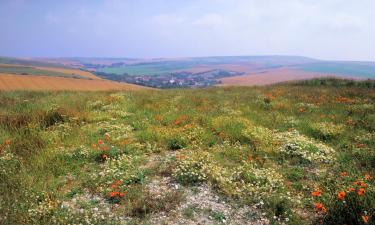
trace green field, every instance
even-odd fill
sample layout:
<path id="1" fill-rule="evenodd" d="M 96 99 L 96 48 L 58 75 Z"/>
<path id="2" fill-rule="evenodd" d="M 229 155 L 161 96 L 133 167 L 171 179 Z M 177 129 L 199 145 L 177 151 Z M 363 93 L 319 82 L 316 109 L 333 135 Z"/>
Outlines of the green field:
<path id="1" fill-rule="evenodd" d="M 15 65 L 9 66 L 0 65 L 0 73 L 12 74 L 23 75 L 32 75 L 47 76 L 66 77 L 71 77 L 83 79 L 87 79 L 87 77 L 84 77 L 77 74 L 70 74 L 53 71 L 39 69 L 32 67 Z"/>
<path id="2" fill-rule="evenodd" d="M 375 78 L 375 64 L 352 63 L 348 62 L 343 63 L 336 62 L 338 63 L 332 62 L 320 62 L 322 63 L 318 63 L 306 64 L 299 67 L 303 69 L 310 72 L 315 72 L 331 74 L 345 75 L 353 77 L 374 78 Z"/>
<path id="3" fill-rule="evenodd" d="M 194 63 L 184 62 L 173 61 L 171 62 L 163 62 L 147 63 L 141 64 L 127 65 L 116 67 L 109 67 L 103 68 L 98 70 L 98 72 L 112 73 L 116 74 L 120 74 L 120 75 L 125 73 L 132 76 L 147 75 L 158 75 L 171 73 L 177 70 L 189 69 L 193 67 L 194 67 Z"/>
<path id="4" fill-rule="evenodd" d="M 329 80 L 316 80 L 302 83 L 281 84 L 262 87 L 216 87 L 205 89 L 155 90 L 116 92 L 1 92 L 0 98 L 0 224 L 219 224 L 285 224 L 374 224 L 375 206 L 375 149 L 375 91 L 374 82 L 356 82 Z"/>

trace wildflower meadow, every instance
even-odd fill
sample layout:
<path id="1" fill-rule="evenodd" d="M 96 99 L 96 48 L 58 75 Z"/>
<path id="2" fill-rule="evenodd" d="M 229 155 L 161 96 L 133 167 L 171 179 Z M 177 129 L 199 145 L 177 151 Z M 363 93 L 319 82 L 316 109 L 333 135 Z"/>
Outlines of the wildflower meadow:
<path id="1" fill-rule="evenodd" d="M 375 224 L 375 84 L 370 81 L 347 82 L 331 80 L 323 82 L 315 80 L 260 87 L 213 87 L 204 89 L 148 90 L 101 92 L 33 92 L 21 91 L 0 93 L 0 224 L 226 224 L 309 224 L 356 225 Z"/>

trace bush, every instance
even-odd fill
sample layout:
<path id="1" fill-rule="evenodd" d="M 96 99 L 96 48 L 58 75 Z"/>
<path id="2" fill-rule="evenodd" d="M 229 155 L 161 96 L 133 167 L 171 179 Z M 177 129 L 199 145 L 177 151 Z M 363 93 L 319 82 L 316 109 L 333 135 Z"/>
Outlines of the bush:
<path id="1" fill-rule="evenodd" d="M 272 214 L 272 217 L 275 216 L 278 218 L 287 218 L 290 213 L 291 215 L 291 206 L 292 208 L 291 202 L 284 198 L 274 197 L 268 199 L 267 204 Z"/>
<path id="2" fill-rule="evenodd" d="M 171 138 L 167 140 L 167 145 L 168 149 L 173 150 L 178 150 L 186 147 L 187 145 L 186 141 L 183 139 L 179 137 L 173 137 L 175 138 Z"/>
<path id="3" fill-rule="evenodd" d="M 63 123 L 64 121 L 64 119 L 63 114 L 61 110 L 49 110 L 44 116 L 42 123 L 43 126 L 47 128 L 48 127 L 52 126 L 58 123 Z"/>

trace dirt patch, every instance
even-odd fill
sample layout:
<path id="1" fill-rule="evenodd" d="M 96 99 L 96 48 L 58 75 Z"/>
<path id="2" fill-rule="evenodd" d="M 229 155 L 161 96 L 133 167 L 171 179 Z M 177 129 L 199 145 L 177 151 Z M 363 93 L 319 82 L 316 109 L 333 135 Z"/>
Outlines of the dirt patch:
<path id="1" fill-rule="evenodd" d="M 264 217 L 259 209 L 260 205 L 238 207 L 234 204 L 226 201 L 214 192 L 209 185 L 205 184 L 194 187 L 185 187 L 178 184 L 169 177 L 156 177 L 152 182 L 147 185 L 147 190 L 154 195 L 161 197 L 167 193 L 179 190 L 184 192 L 184 201 L 176 208 L 167 213 L 163 212 L 151 215 L 149 220 L 151 224 L 160 224 L 181 225 L 214 224 L 243 225 L 247 224 L 252 225 L 262 225 L 269 224 L 269 220 Z"/>

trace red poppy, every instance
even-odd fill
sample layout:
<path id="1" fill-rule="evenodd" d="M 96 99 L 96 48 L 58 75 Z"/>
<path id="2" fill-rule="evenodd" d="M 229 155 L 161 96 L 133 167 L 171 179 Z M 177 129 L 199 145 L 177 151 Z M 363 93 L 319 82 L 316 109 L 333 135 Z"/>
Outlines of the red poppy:
<path id="1" fill-rule="evenodd" d="M 315 204 L 315 209 L 317 210 L 321 210 L 324 206 L 322 203 L 318 202 L 316 203 Z"/>
<path id="2" fill-rule="evenodd" d="M 5 145 L 10 145 L 11 144 L 11 140 L 10 139 L 6 139 L 8 140 L 5 140 Z"/>
<path id="3" fill-rule="evenodd" d="M 367 186 L 366 183 L 359 181 L 354 182 L 355 185 L 362 187 L 366 187 Z"/>
<path id="4" fill-rule="evenodd" d="M 320 190 L 315 190 L 317 191 L 314 191 L 310 194 L 314 197 L 320 197 L 322 193 Z"/>
<path id="5" fill-rule="evenodd" d="M 109 196 L 112 198 L 116 197 L 119 193 L 120 192 L 118 192 L 113 191 L 109 193 Z"/>
<path id="6" fill-rule="evenodd" d="M 325 207 L 323 206 L 321 210 L 323 214 L 326 214 L 327 211 Z"/>
<path id="7" fill-rule="evenodd" d="M 327 211 L 325 207 L 322 203 L 318 202 L 316 203 L 315 204 L 315 210 L 324 214 L 326 214 Z"/>
<path id="8" fill-rule="evenodd" d="M 365 189 L 364 188 L 360 188 L 357 192 L 357 195 L 361 196 L 362 195 L 365 193 Z"/>
<path id="9" fill-rule="evenodd" d="M 348 176 L 348 173 L 344 171 L 340 173 L 340 176 L 344 177 Z"/>
<path id="10" fill-rule="evenodd" d="M 368 223 L 369 217 L 367 215 L 363 215 L 362 218 L 362 219 L 364 223 Z"/>
<path id="11" fill-rule="evenodd" d="M 103 140 L 99 139 L 98 142 L 99 146 L 100 145 L 104 144 Z"/>
<path id="12" fill-rule="evenodd" d="M 344 200 L 345 199 L 346 193 L 344 191 L 340 191 L 337 196 L 338 199 L 340 200 Z"/>
<path id="13" fill-rule="evenodd" d="M 360 143 L 355 145 L 357 146 L 355 147 L 360 148 L 364 148 L 365 146 L 365 144 Z"/>
<path id="14" fill-rule="evenodd" d="M 301 112 L 301 113 L 306 111 L 306 108 L 302 108 L 304 107 L 298 109 L 300 110 L 297 111 Z"/>

